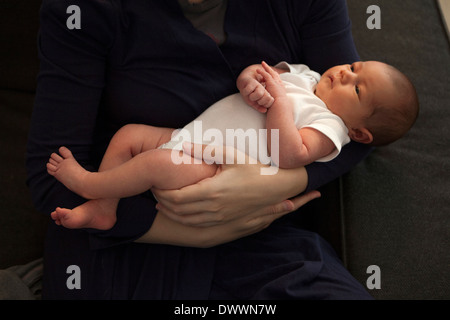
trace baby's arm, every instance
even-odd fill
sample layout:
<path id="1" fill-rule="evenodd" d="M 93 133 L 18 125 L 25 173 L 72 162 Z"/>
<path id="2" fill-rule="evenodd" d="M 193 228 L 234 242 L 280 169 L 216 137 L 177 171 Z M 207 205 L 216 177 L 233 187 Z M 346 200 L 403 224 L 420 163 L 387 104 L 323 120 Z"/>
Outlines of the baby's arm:
<path id="1" fill-rule="evenodd" d="M 258 70 L 263 70 L 263 67 L 259 64 L 257 65 L 252 65 L 243 70 L 237 80 L 237 86 L 245 102 L 250 106 L 263 113 L 266 113 L 273 103 L 274 99 L 270 94 L 265 88 L 264 78 L 258 72 Z M 286 71 L 279 69 L 274 69 L 278 72 L 282 73 Z"/>
<path id="2" fill-rule="evenodd" d="M 285 87 L 277 72 L 264 62 L 262 62 L 263 70 L 259 69 L 256 72 L 260 74 L 264 79 L 266 85 L 266 89 L 274 99 L 272 106 L 268 110 L 267 115 L 266 126 L 268 130 L 268 147 L 273 159 L 277 159 L 272 154 L 271 129 L 279 129 L 279 161 L 278 165 L 282 168 L 294 168 L 307 165 L 327 155 L 333 151 L 335 147 L 334 143 L 322 133 L 314 129 L 309 128 L 297 129 L 293 117 L 293 102 L 288 97 L 286 93 Z"/>

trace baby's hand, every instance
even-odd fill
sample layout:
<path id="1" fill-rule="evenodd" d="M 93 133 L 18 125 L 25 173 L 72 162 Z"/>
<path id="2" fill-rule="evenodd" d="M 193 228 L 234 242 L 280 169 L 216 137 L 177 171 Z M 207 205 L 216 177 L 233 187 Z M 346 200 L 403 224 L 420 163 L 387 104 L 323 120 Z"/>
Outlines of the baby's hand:
<path id="1" fill-rule="evenodd" d="M 270 108 L 274 101 L 274 99 L 265 88 L 265 84 L 255 79 L 249 79 L 247 84 L 241 91 L 242 96 L 243 96 L 245 101 L 253 107 L 260 111 L 265 113 L 269 107 Z"/>
<path id="2" fill-rule="evenodd" d="M 262 76 L 256 71 L 255 67 L 246 70 L 242 73 L 238 80 L 238 87 L 242 96 L 246 103 L 262 113 L 266 113 L 268 108 L 272 106 L 274 99 L 266 89 L 264 80 Z M 262 69 L 262 65 L 257 67 Z"/>
<path id="3" fill-rule="evenodd" d="M 260 78 L 262 78 L 261 82 L 265 83 L 265 90 L 273 99 L 277 99 L 286 97 L 286 90 L 283 82 L 280 77 L 279 73 L 273 69 L 266 63 L 262 61 L 262 69 L 255 70 Z"/>

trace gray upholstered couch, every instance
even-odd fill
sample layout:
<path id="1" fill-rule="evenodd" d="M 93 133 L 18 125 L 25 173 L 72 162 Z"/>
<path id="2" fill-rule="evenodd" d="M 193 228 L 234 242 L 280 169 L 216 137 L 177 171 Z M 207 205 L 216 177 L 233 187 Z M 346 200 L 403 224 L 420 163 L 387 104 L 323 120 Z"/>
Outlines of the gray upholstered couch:
<path id="1" fill-rule="evenodd" d="M 410 76 L 417 87 L 421 103 L 420 117 L 412 131 L 402 140 L 388 147 L 378 149 L 349 174 L 323 188 L 323 199 L 308 206 L 310 210 L 299 219 L 299 223 L 320 233 L 332 243 L 353 275 L 365 285 L 380 285 L 379 289 L 368 289 L 376 299 L 450 299 L 450 55 L 449 44 L 435 0 L 348 0 L 355 41 L 363 60 L 380 60 L 393 64 Z M 1 0 L 0 5 L 0 180 L 0 275 L 0 298 L 39 298 L 42 251 L 47 218 L 34 210 L 25 182 L 24 154 L 38 68 L 36 41 L 40 0 Z M 380 7 L 381 29 L 369 29 L 366 24 L 370 16 L 366 11 L 371 4 Z"/>

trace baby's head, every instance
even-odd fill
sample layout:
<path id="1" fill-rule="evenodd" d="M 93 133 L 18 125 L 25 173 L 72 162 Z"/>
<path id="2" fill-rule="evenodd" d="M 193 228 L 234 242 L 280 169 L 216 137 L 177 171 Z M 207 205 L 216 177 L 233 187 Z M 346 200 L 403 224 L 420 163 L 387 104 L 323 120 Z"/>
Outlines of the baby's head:
<path id="1" fill-rule="evenodd" d="M 377 146 L 386 145 L 402 137 L 413 125 L 418 115 L 419 105 L 415 88 L 407 77 L 395 68 L 387 64 L 375 61 L 357 62 L 351 65 L 344 65 L 332 67 L 323 74 L 316 88 L 315 94 L 324 101 L 330 111 L 337 115 L 343 120 L 349 131 L 350 138 L 355 141 Z"/>

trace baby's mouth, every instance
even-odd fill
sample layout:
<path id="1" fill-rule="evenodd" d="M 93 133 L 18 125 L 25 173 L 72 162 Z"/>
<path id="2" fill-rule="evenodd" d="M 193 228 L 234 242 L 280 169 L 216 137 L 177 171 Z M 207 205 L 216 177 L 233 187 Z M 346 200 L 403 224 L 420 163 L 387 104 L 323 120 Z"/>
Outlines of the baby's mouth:
<path id="1" fill-rule="evenodd" d="M 333 74 L 329 75 L 329 76 L 331 84 L 331 88 L 332 88 L 336 85 L 334 83 L 337 79 L 341 78 L 339 74 Z"/>

